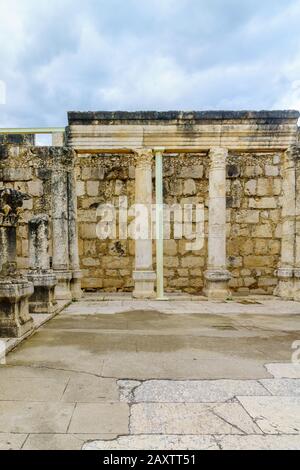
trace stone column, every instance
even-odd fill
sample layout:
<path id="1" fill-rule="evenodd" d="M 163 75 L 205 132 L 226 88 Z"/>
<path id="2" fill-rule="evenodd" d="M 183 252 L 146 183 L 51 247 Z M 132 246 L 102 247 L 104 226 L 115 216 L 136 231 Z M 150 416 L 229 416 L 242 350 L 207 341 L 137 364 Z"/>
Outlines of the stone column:
<path id="1" fill-rule="evenodd" d="M 294 301 L 300 301 L 300 146 L 295 149 L 295 201 L 296 202 L 295 207 L 296 211 L 295 216 L 295 258 L 294 281 Z"/>
<path id="2" fill-rule="evenodd" d="M 78 242 L 77 212 L 77 204 L 76 183 L 75 179 L 74 170 L 73 170 L 68 173 L 68 199 L 69 221 L 69 249 L 70 269 L 72 273 L 71 287 L 72 297 L 73 300 L 78 300 L 82 297 L 81 282 L 82 275 L 80 269 Z"/>
<path id="3" fill-rule="evenodd" d="M 19 212 L 23 204 L 23 200 L 28 198 L 24 193 L 11 189 L 2 189 L 0 192 L 0 337 L 20 337 L 32 331 L 33 329 L 33 320 L 29 314 L 28 301 L 29 297 L 33 294 L 33 284 L 29 282 L 17 271 L 16 264 L 16 229 L 19 216 Z"/>
<path id="4" fill-rule="evenodd" d="M 135 178 L 135 197 L 136 211 L 139 212 L 139 222 L 148 233 L 143 234 L 141 238 L 135 240 L 135 269 L 133 274 L 134 284 L 134 288 L 133 297 L 138 298 L 151 298 L 155 296 L 154 287 L 156 276 L 153 270 L 152 247 L 152 234 L 151 219 L 152 197 L 152 173 L 153 151 L 144 149 L 134 150 L 136 167 Z"/>
<path id="5" fill-rule="evenodd" d="M 295 147 L 291 147 L 285 152 L 282 173 L 283 180 L 282 201 L 282 228 L 281 251 L 281 258 L 277 272 L 278 280 L 278 284 L 273 294 L 285 299 L 294 299 L 294 279 L 295 247 L 295 198 L 296 194 L 295 189 L 296 182 L 295 175 Z"/>
<path id="6" fill-rule="evenodd" d="M 58 300 L 72 300 L 72 296 L 70 288 L 70 283 L 72 276 L 72 274 L 69 268 L 69 248 L 68 225 L 68 189 L 67 172 L 64 168 L 56 167 L 54 163 L 52 173 L 52 257 L 52 266 L 57 279 L 57 284 L 55 290 L 55 298 Z"/>
<path id="7" fill-rule="evenodd" d="M 34 217 L 29 221 L 29 228 L 28 232 L 29 246 L 30 270 L 27 277 L 29 281 L 33 283 L 34 287 L 34 293 L 29 302 L 29 309 L 31 313 L 52 313 L 55 309 L 56 302 L 54 298 L 54 293 L 56 282 L 56 278 L 50 268 L 48 249 L 48 233 L 49 219 L 47 215 L 40 214 Z"/>
<path id="8" fill-rule="evenodd" d="M 209 193 L 209 222 L 208 245 L 208 261 L 207 270 L 205 273 L 205 287 L 204 294 L 210 298 L 221 299 L 226 299 L 230 293 L 228 286 L 228 282 L 231 278 L 230 274 L 226 269 L 226 159 L 228 155 L 228 150 L 221 147 L 215 147 L 210 150 Z"/>

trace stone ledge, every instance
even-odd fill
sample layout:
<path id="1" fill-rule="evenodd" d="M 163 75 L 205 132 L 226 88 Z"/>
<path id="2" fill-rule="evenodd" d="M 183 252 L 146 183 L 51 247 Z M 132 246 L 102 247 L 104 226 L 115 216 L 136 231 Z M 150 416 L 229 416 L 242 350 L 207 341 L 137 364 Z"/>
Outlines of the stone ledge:
<path id="1" fill-rule="evenodd" d="M 221 110 L 219 111 L 164 111 L 160 112 L 152 111 L 138 111 L 134 112 L 118 111 L 108 112 L 110 111 L 84 112 L 72 111 L 68 112 L 68 119 L 69 125 L 80 124 L 98 123 L 103 122 L 108 124 L 112 124 L 116 121 L 165 121 L 193 121 L 222 120 L 242 120 L 246 119 L 257 120 L 266 120 L 269 122 L 276 120 L 298 119 L 300 115 L 299 111 L 291 110 L 281 110 L 269 111 L 265 110 L 259 111 L 250 111 L 246 110 L 238 111 L 231 111 Z"/>

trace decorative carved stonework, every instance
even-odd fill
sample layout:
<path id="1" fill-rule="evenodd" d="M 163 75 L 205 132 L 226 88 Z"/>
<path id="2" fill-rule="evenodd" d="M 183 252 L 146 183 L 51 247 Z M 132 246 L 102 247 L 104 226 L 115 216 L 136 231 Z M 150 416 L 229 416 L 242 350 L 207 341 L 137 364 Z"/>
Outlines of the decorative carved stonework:
<path id="1" fill-rule="evenodd" d="M 31 198 L 27 195 L 17 190 L 9 188 L 4 189 L 0 190 L 0 215 L 2 216 L 0 224 L 2 222 L 6 224 L 10 223 L 14 226 L 18 220 L 19 215 L 22 210 L 23 201 Z"/>
<path id="2" fill-rule="evenodd" d="M 135 160 L 135 164 L 140 168 L 148 168 L 152 165 L 153 159 L 153 151 L 148 149 L 140 148 L 142 149 L 134 149 L 132 150 L 134 154 Z"/>
<path id="3" fill-rule="evenodd" d="M 0 337 L 19 337 L 29 332 L 33 329 L 33 321 L 29 314 L 28 305 L 28 299 L 33 293 L 34 289 L 32 283 L 23 278 L 17 270 L 16 263 L 16 228 L 19 216 L 24 200 L 30 198 L 25 193 L 12 189 L 8 188 L 0 190 Z"/>

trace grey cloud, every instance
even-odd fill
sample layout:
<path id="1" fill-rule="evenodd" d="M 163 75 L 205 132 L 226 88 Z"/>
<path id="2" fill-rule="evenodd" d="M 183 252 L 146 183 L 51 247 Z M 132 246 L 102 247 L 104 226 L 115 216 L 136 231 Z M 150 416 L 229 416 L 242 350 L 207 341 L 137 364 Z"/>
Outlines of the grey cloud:
<path id="1" fill-rule="evenodd" d="M 0 0 L 0 80 L 5 80 L 7 87 L 7 103 L 0 106 L 0 126 L 61 125 L 65 123 L 67 109 L 147 109 L 262 108 L 287 107 L 300 108 L 300 49 L 298 29 L 300 17 L 300 0 L 245 0 L 150 0 L 88 0 L 84 2 L 77 0 Z"/>

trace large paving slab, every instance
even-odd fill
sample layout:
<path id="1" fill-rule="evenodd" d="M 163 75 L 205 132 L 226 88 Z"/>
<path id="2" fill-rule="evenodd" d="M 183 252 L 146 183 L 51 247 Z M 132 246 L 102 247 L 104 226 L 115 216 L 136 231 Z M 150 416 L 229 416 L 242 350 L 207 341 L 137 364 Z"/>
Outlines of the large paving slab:
<path id="1" fill-rule="evenodd" d="M 131 406 L 130 430 L 131 434 L 196 434 L 200 435 L 211 434 L 261 434 L 260 430 L 246 412 L 243 407 L 236 403 L 227 403 L 223 404 L 217 403 L 208 404 L 190 403 L 144 403 Z"/>
<path id="2" fill-rule="evenodd" d="M 63 404 L 56 402 L 33 403 L 16 401 L 0 401 L 0 433 L 57 433 L 66 433 L 70 422 L 75 404 Z"/>
<path id="3" fill-rule="evenodd" d="M 154 380 L 141 383 L 137 382 L 123 381 L 118 382 L 121 389 L 121 393 L 120 397 L 121 401 L 138 402 L 147 402 L 174 403 L 179 402 L 184 403 L 193 402 L 197 403 L 210 402 L 224 402 L 232 399 L 237 395 L 267 395 L 271 394 L 257 381 L 251 380 L 213 380 L 209 381 L 205 380 L 201 381 L 177 381 Z"/>
<path id="4" fill-rule="evenodd" d="M 78 403 L 74 411 L 68 433 L 87 433 L 91 434 L 95 433 L 108 434 L 128 434 L 128 429 L 129 407 L 124 403 L 110 403 L 101 404 L 103 403 L 92 404 Z"/>
<path id="5" fill-rule="evenodd" d="M 299 378 L 300 380 L 300 364 L 290 363 L 272 363 L 270 364 L 266 364 L 266 370 L 273 376 L 277 378 Z"/>
<path id="6" fill-rule="evenodd" d="M 6 378 L 5 380 L 1 380 L 0 389 L 0 401 L 10 400 L 15 401 L 41 402 L 50 401 L 58 401 L 62 398 L 67 382 L 66 380 L 47 379 L 35 378 Z"/>
<path id="7" fill-rule="evenodd" d="M 65 389 L 62 399 L 63 402 L 91 403 L 119 401 L 119 389 L 117 385 L 116 380 L 96 377 L 83 374 L 75 374 L 69 381 Z"/>
<path id="8" fill-rule="evenodd" d="M 279 396 L 300 396 L 300 379 L 263 379 L 259 381 L 272 395 Z"/>
<path id="9" fill-rule="evenodd" d="M 238 399 L 245 409 L 265 434 L 300 434 L 300 397 L 291 397 L 264 396 L 260 397 L 238 397 Z"/>
<path id="10" fill-rule="evenodd" d="M 188 450 L 218 450 L 219 448 L 215 440 L 212 436 L 199 436 L 187 435 L 183 436 L 173 435 L 137 435 L 132 436 L 123 436 L 111 441 L 100 440 L 95 442 L 88 443 L 83 446 L 83 450 L 146 450 L 177 450 L 181 449 Z"/>
<path id="11" fill-rule="evenodd" d="M 22 447 L 27 437 L 27 434 L 22 434 L 4 433 L 0 433 L 0 450 L 20 450 Z"/>

